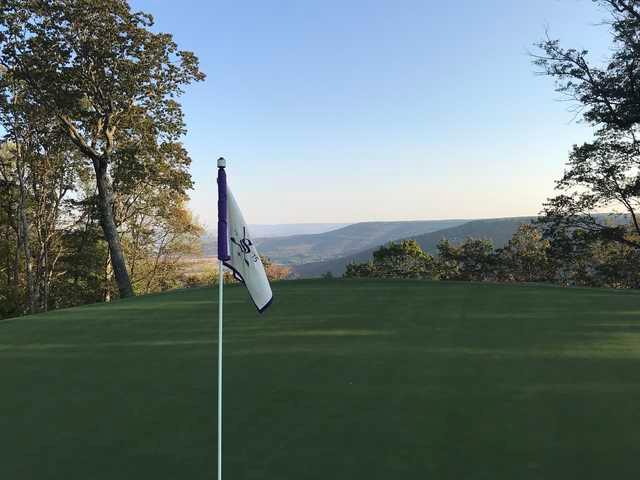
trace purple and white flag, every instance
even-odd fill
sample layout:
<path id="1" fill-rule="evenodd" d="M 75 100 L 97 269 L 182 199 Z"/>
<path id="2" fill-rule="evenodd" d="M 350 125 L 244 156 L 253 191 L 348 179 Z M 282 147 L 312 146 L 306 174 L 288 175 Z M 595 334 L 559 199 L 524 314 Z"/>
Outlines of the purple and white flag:
<path id="1" fill-rule="evenodd" d="M 227 267 L 231 269 L 236 279 L 244 283 L 257 309 L 261 313 L 271 304 L 273 297 L 270 285 L 260 257 L 251 239 L 247 225 L 237 204 L 227 184 L 225 167 L 218 167 L 218 258 Z"/>

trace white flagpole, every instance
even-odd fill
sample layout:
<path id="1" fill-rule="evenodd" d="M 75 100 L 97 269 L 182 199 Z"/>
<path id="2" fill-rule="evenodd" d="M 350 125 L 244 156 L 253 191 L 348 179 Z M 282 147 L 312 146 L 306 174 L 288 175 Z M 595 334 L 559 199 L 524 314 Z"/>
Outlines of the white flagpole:
<path id="1" fill-rule="evenodd" d="M 218 449 L 217 480 L 222 480 L 222 436 L 223 418 L 222 414 L 223 394 L 223 291 L 224 281 L 223 264 L 226 254 L 226 248 L 221 250 L 219 247 L 218 251 L 219 269 L 219 299 L 218 318 L 219 322 L 218 343 Z M 218 177 L 218 214 L 219 218 L 218 227 L 218 242 L 226 242 L 226 181 L 226 175 L 224 172 L 226 162 L 224 158 L 220 157 L 217 162 L 219 179 Z M 221 232 L 221 217 L 224 226 Z M 221 189 L 224 191 L 222 194 Z"/>
<path id="2" fill-rule="evenodd" d="M 223 346 L 222 342 L 223 338 L 223 283 L 224 279 L 223 270 L 223 263 L 221 259 L 219 262 L 219 307 L 218 311 L 219 323 L 218 348 L 218 472 L 217 479 L 222 480 L 222 407 L 223 391 L 222 374 Z"/>

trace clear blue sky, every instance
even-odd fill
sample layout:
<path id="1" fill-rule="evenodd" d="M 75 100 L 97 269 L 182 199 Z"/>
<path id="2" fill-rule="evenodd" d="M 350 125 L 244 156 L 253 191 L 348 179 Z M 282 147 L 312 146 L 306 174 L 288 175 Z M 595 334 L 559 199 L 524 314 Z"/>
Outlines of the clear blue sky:
<path id="1" fill-rule="evenodd" d="M 378 220 L 499 217 L 536 214 L 559 176 L 571 145 L 589 139 L 590 128 L 573 123 L 568 103 L 560 102 L 550 79 L 536 76 L 527 53 L 546 30 L 569 45 L 590 48 L 600 60 L 610 47 L 606 28 L 595 26 L 606 14 L 588 0 L 354 1 L 350 0 L 284 1 L 184 1 L 132 0 L 133 7 L 153 13 L 157 30 L 171 32 L 181 48 L 195 51 L 208 80 L 190 88 L 182 99 L 189 132 L 184 141 L 193 159 L 192 172 L 196 183 L 190 207 L 209 227 L 215 224 L 215 159 L 222 154 L 229 160 L 229 180 L 249 223 L 348 222 Z"/>

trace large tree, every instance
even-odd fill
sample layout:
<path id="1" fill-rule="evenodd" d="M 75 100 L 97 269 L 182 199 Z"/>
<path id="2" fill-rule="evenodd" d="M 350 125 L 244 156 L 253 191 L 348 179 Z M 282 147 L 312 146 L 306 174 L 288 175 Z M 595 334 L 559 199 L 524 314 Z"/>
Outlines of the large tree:
<path id="1" fill-rule="evenodd" d="M 593 0 L 608 10 L 610 16 L 607 23 L 612 34 L 613 46 L 609 59 L 601 64 L 594 64 L 586 50 L 562 47 L 559 41 L 549 38 L 538 44 L 539 52 L 534 60 L 543 73 L 555 79 L 557 90 L 573 102 L 584 120 L 595 127 L 594 140 L 574 146 L 564 176 L 556 183 L 560 193 L 545 204 L 543 221 L 548 236 L 570 237 L 579 234 L 581 240 L 615 242 L 637 250 L 640 249 L 640 149 L 638 134 L 640 123 L 640 0 Z M 618 217 L 605 221 L 598 211 L 618 212 Z"/>
<path id="2" fill-rule="evenodd" d="M 114 210 L 114 171 L 128 172 L 151 183 L 182 193 L 191 185 L 187 167 L 190 160 L 178 141 L 185 131 L 181 106 L 174 99 L 181 94 L 184 85 L 205 78 L 199 69 L 197 58 L 190 52 L 180 51 L 170 35 L 152 32 L 153 18 L 148 13 L 132 12 L 126 0 L 5 0 L 0 5 L 0 63 L 12 78 L 27 85 L 26 100 L 49 112 L 51 119 L 90 163 L 94 172 L 100 223 L 109 251 L 113 272 L 121 297 L 132 295 L 133 290 L 118 229 L 118 212 Z"/>
<path id="3" fill-rule="evenodd" d="M 550 241 L 543 238 L 541 230 L 531 224 L 521 224 L 507 244 L 496 251 L 496 258 L 498 279 L 504 281 L 527 282 L 540 282 L 553 280 L 553 265 L 550 256 Z"/>
<path id="4" fill-rule="evenodd" d="M 436 260 L 439 277 L 444 280 L 481 281 L 495 279 L 495 264 L 496 260 L 492 241 L 486 239 L 466 238 L 460 245 L 454 245 L 446 239 L 441 240 L 437 245 L 438 251 L 438 256 Z"/>
<path id="5" fill-rule="evenodd" d="M 373 261 L 361 264 L 352 263 L 347 266 L 344 276 L 348 278 L 364 277 L 381 278 L 434 278 L 434 260 L 430 255 L 423 251 L 419 244 L 414 240 L 403 240 L 396 242 L 391 242 L 378 248 L 373 253 Z"/>

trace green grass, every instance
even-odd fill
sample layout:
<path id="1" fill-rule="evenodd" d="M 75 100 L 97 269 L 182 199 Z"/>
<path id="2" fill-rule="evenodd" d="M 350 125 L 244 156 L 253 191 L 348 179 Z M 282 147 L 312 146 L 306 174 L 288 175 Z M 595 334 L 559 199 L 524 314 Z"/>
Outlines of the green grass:
<path id="1" fill-rule="evenodd" d="M 275 283 L 276 304 L 262 317 L 256 314 L 242 287 L 227 288 L 225 346 L 225 478 L 230 480 L 335 479 L 566 479 L 639 478 L 640 462 L 640 296 L 634 292 L 525 286 L 391 281 L 302 281 Z M 215 479 L 216 462 L 216 291 L 209 289 L 194 289 L 0 322 L 0 480 Z"/>

